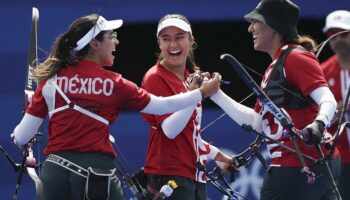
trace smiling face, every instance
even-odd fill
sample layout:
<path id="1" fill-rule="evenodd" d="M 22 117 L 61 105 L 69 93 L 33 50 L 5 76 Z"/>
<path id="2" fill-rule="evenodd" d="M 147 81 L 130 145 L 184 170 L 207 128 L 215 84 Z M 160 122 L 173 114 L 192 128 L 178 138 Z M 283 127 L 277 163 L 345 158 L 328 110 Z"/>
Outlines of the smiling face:
<path id="1" fill-rule="evenodd" d="M 282 36 L 265 24 L 257 20 L 252 20 L 248 30 L 252 35 L 254 40 L 254 48 L 255 50 L 264 52 L 268 53 L 272 58 L 277 50 L 276 48 L 279 48 L 281 44 L 280 43 L 282 39 Z"/>
<path id="2" fill-rule="evenodd" d="M 93 49 L 94 55 L 94 60 L 98 63 L 103 66 L 112 66 L 114 61 L 114 53 L 119 42 L 116 37 L 116 33 L 111 30 L 109 31 L 105 31 L 101 41 L 94 39 L 90 42 L 91 48 Z"/>
<path id="3" fill-rule="evenodd" d="M 188 57 L 192 45 L 193 45 L 194 41 L 192 36 L 187 32 L 183 31 L 183 30 L 173 26 L 172 26 L 165 28 L 159 33 L 158 40 L 159 47 L 161 51 L 161 57 L 163 58 L 161 62 L 165 67 L 179 67 L 185 69 L 187 57 Z"/>

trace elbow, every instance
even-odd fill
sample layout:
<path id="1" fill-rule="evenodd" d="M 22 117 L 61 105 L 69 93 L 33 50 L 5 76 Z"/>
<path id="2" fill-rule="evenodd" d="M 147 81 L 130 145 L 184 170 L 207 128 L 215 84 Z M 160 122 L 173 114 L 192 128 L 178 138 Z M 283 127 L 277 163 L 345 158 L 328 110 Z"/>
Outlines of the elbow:
<path id="1" fill-rule="evenodd" d="M 20 145 L 24 145 L 29 142 L 30 138 L 31 140 L 31 135 L 21 134 L 23 132 L 23 128 L 19 125 L 17 125 L 14 130 L 13 133 L 13 138 L 16 144 Z"/>
<path id="2" fill-rule="evenodd" d="M 163 132 L 166 137 L 172 140 L 176 138 L 175 137 L 179 134 L 173 133 L 175 132 L 168 131 L 163 129 Z"/>
<path id="3" fill-rule="evenodd" d="M 260 132 L 262 131 L 262 115 L 259 115 L 261 114 L 255 112 L 254 110 L 252 113 L 252 116 L 250 120 L 250 125 L 251 123 L 252 128 Z"/>
<path id="4" fill-rule="evenodd" d="M 171 139 L 171 140 L 175 139 L 176 136 L 173 136 L 165 134 L 167 138 Z"/>
<path id="5" fill-rule="evenodd" d="M 170 139 L 173 140 L 171 139 L 175 139 L 175 137 L 180 133 L 177 133 L 177 130 L 172 130 L 162 123 L 162 130 L 165 136 Z"/>
<path id="6" fill-rule="evenodd" d="M 331 102 L 334 106 L 334 111 L 335 111 L 337 107 L 337 103 L 335 98 L 333 97 Z"/>

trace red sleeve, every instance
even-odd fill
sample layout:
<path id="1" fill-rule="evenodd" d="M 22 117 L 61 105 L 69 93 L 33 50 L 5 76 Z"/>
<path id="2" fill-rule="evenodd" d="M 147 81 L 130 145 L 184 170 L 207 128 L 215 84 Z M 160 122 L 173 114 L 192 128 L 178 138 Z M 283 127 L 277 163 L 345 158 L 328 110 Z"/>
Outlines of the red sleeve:
<path id="1" fill-rule="evenodd" d="M 43 96 L 42 92 L 43 88 L 46 83 L 46 81 L 44 81 L 38 86 L 32 98 L 32 100 L 26 111 L 26 113 L 36 116 L 36 117 L 45 118 L 48 112 L 48 110 L 45 99 Z"/>
<path id="2" fill-rule="evenodd" d="M 308 96 L 310 92 L 311 92 L 317 88 L 323 86 L 327 86 L 327 83 L 324 77 L 322 70 L 318 61 L 314 55 L 308 52 L 292 51 L 286 58 L 284 65 L 285 69 L 286 78 L 292 84 L 296 86 L 302 92 L 304 96 Z"/>
<path id="3" fill-rule="evenodd" d="M 125 108 L 130 110 L 139 111 L 143 109 L 147 106 L 150 101 L 150 94 L 145 91 L 144 89 L 140 88 L 134 83 L 126 79 L 122 78 L 118 84 L 118 88 L 116 92 L 121 95 L 122 95 L 122 103 L 120 107 Z"/>
<path id="4" fill-rule="evenodd" d="M 332 56 L 322 63 L 321 62 L 321 67 L 326 79 L 326 80 L 330 78 L 332 77 L 330 76 L 338 75 L 338 72 L 339 71 L 333 69 L 335 68 L 334 65 L 337 64 L 336 59 L 337 61 L 337 57 L 338 56 L 334 55 Z M 334 72 L 336 71 L 336 73 Z"/>
<path id="5" fill-rule="evenodd" d="M 163 96 L 163 97 L 175 95 L 167 81 L 161 75 L 154 73 L 146 73 L 146 75 L 145 75 L 142 83 L 142 87 L 148 92 L 156 96 Z M 160 125 L 162 121 L 172 114 L 158 115 L 145 114 L 143 113 L 142 115 L 145 122 L 147 122 L 155 126 Z"/>

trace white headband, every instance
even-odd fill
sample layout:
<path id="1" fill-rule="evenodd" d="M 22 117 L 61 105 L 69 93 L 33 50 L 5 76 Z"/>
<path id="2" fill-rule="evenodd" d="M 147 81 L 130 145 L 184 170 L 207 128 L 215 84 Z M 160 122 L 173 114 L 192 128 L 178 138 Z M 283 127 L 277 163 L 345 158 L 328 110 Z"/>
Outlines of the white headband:
<path id="1" fill-rule="evenodd" d="M 115 20 L 107 21 L 104 17 L 100 16 L 99 17 L 95 25 L 91 28 L 89 32 L 84 35 L 77 43 L 77 47 L 74 48 L 75 51 L 79 51 L 82 49 L 94 38 L 102 31 L 104 31 L 116 29 L 122 26 L 123 22 L 121 19 L 117 20 Z"/>
<path id="2" fill-rule="evenodd" d="M 189 32 L 192 36 L 192 31 L 190 25 L 188 23 L 181 19 L 177 18 L 169 18 L 167 19 L 166 19 L 159 24 L 158 27 L 156 36 L 158 37 L 160 32 L 165 28 L 172 26 L 176 27 L 183 30 L 184 31 Z"/>

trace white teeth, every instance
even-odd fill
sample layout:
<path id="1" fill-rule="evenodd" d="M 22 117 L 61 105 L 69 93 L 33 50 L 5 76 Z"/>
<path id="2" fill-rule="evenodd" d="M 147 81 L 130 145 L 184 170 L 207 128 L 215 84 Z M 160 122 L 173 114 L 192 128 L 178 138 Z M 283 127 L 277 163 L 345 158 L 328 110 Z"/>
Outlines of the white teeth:
<path id="1" fill-rule="evenodd" d="M 172 54 L 180 53 L 180 51 L 178 50 L 176 51 L 170 51 L 171 55 Z"/>

